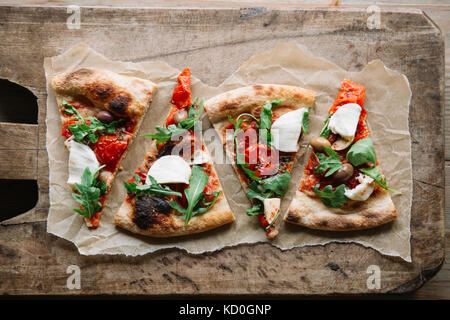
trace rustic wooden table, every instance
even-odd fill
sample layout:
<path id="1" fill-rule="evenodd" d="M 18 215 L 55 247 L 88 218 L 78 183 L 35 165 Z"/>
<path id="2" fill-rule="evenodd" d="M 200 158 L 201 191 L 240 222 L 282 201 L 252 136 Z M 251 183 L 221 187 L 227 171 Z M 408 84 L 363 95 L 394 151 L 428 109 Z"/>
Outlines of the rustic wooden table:
<path id="1" fill-rule="evenodd" d="M 6 225 L 2 226 L 0 239 L 15 239 L 17 245 L 7 246 L 0 241 L 0 261 L 6 262 L 0 269 L 0 290 L 5 293 L 66 294 L 67 290 L 55 288 L 50 282 L 60 282 L 65 278 L 63 266 L 74 263 L 86 268 L 88 273 L 85 293 L 97 293 L 101 291 L 109 293 L 155 293 L 146 291 L 153 287 L 159 288 L 159 293 L 177 292 L 182 293 L 276 293 L 322 293 L 345 292 L 353 293 L 366 292 L 359 283 L 353 288 L 346 279 L 350 276 L 356 282 L 362 280 L 357 265 L 338 255 L 350 252 L 365 256 L 365 262 L 373 261 L 382 265 L 396 265 L 382 292 L 387 292 L 393 289 L 399 292 L 411 290 L 427 280 L 438 269 L 440 258 L 439 249 L 435 252 L 426 252 L 424 242 L 414 254 L 422 263 L 407 267 L 394 259 L 386 259 L 353 245 L 347 250 L 336 244 L 310 250 L 293 250 L 294 254 L 280 255 L 279 251 L 264 245 L 255 246 L 251 251 L 247 248 L 225 250 L 220 255 L 208 254 L 201 258 L 189 256 L 176 251 L 161 252 L 151 257 L 153 266 L 149 266 L 150 258 L 146 257 L 131 259 L 103 257 L 93 259 L 77 256 L 72 245 L 45 234 L 46 200 L 40 199 L 38 206 L 28 215 L 20 216 Z M 53 17 L 44 9 L 40 11 L 17 8 L 4 17 L 12 20 L 10 14 L 16 15 L 17 23 L 30 23 L 9 39 L 9 43 L 3 43 L 1 50 L 21 52 L 20 44 L 30 32 L 37 32 L 33 26 L 38 24 L 42 43 L 47 45 L 41 51 L 25 50 L 26 56 L 17 58 L 17 61 L 29 61 L 13 69 L 8 65 L 0 66 L 1 77 L 8 76 L 28 84 L 39 99 L 39 123 L 45 115 L 45 91 L 42 87 L 42 69 L 33 74 L 25 71 L 31 66 L 40 66 L 42 57 L 60 53 L 62 48 L 68 47 L 71 36 L 61 31 L 56 39 L 64 45 L 49 41 L 52 31 L 58 33 L 58 27 L 48 28 L 42 27 L 44 22 L 53 23 Z M 17 166 L 0 167 L 1 178 L 17 177 L 18 172 L 21 179 L 39 177 L 41 190 L 46 188 L 44 174 L 37 165 L 37 159 L 45 159 L 44 126 L 1 124 L 0 133 L 14 136 L 14 142 L 20 145 L 22 150 L 13 149 L 10 144 L 0 141 L 0 151 L 8 151 L 9 158 L 18 157 Z M 332 285 L 323 282 L 315 287 L 306 281 L 317 278 L 311 274 L 303 278 L 270 279 L 270 275 L 277 271 L 262 269 L 258 266 L 267 253 L 280 261 L 273 267 L 289 264 L 297 265 L 293 269 L 313 267 L 303 260 L 311 259 L 320 269 L 324 277 L 338 282 Z M 412 8 L 422 9 L 440 27 L 446 41 L 446 56 L 450 51 L 450 4 L 413 5 L 409 2 L 392 4 L 377 1 L 382 9 L 407 11 Z M 450 268 L 448 262 L 437 275 L 420 289 L 406 296 L 414 298 L 450 298 Z M 293 9 L 306 6 L 310 9 L 318 4 L 296 1 L 276 2 L 265 1 L 232 3 L 217 0 L 213 1 L 193 1 L 188 6 L 199 7 L 239 8 L 248 7 L 271 8 L 275 6 Z M 446 142 L 446 159 L 450 160 L 450 88 L 450 67 L 446 66 L 445 126 Z M 443 178 L 436 175 L 432 177 L 423 176 L 425 184 L 414 186 L 424 193 L 435 194 L 436 205 L 443 205 L 438 196 L 441 192 Z M 191 267 L 198 264 L 203 266 L 202 272 L 221 273 L 222 281 L 211 281 L 199 274 L 186 276 L 180 266 Z M 164 1 L 148 3 L 141 1 L 135 1 L 126 5 L 133 6 L 179 6 L 181 1 Z M 118 278 L 115 284 L 98 270 L 115 265 Z M 365 9 L 372 3 L 363 1 L 344 1 L 340 7 L 357 6 Z M 450 198 L 450 161 L 445 168 L 446 182 L 445 198 Z M 124 59 L 129 48 L 120 48 L 110 56 Z M 239 289 L 231 283 L 249 279 L 254 280 L 254 288 L 249 283 Z M 206 69 L 201 78 L 214 84 L 220 80 L 209 76 Z M 127 281 L 127 268 L 133 265 L 137 268 L 131 272 L 135 280 Z M 412 24 L 412 29 L 417 21 L 413 12 L 408 19 L 400 21 Z M 343 61 L 343 67 L 357 68 L 358 62 Z M 91 14 L 97 14 L 100 19 L 113 19 L 114 15 L 102 17 L 101 11 L 92 10 Z M 96 1 L 100 5 L 118 5 L 120 1 Z M 176 65 L 182 63 L 179 56 L 167 59 Z M 406 67 L 395 61 L 394 68 L 408 72 Z M 448 221 L 446 226 L 447 256 L 449 251 L 448 239 L 449 227 Z M 427 232 L 440 232 L 438 225 L 433 225 Z M 241 265 L 235 262 L 236 255 L 247 261 Z M 395 20 L 395 13 L 385 15 L 389 22 Z M 426 235 L 417 234 L 415 241 L 422 242 Z M 433 40 L 428 45 L 438 50 L 439 44 Z M 392 23 L 393 30 L 401 30 L 402 25 Z M 425 73 L 439 73 L 443 70 L 425 70 Z M 447 222 L 450 214 L 449 202 L 446 207 Z M 280 29 L 274 26 L 273 33 L 281 35 Z M 35 41 L 29 44 L 36 49 L 40 44 Z M 232 69 L 239 65 L 239 58 L 233 62 Z M 35 1 L 37 5 L 45 5 L 48 1 Z M 419 49 L 413 48 L 411 54 L 419 54 Z M 43 273 L 42 264 L 51 269 Z M 17 74 L 21 71 L 29 76 L 22 77 Z M 215 13 L 214 19 L 222 18 L 219 13 Z M 257 277 L 251 277 L 250 272 L 258 273 Z M 428 27 L 420 23 L 423 32 Z M 384 53 L 385 59 L 389 60 L 389 53 Z M 432 136 L 441 142 L 443 137 Z M 425 129 L 416 133 L 429 133 Z M 51 3 L 64 4 L 63 0 Z M 162 266 L 166 272 L 158 272 Z M 226 286 L 221 290 L 217 290 L 218 286 Z M 40 145 L 41 149 L 36 150 L 35 145 Z M 420 269 L 429 270 L 421 274 Z M 336 277 L 335 272 L 340 273 L 341 277 Z M 320 9 L 321 14 L 328 12 Z M 118 13 L 113 10 L 106 13 Z M 436 219 L 436 215 L 427 217 Z M 249 10 L 250 14 L 258 11 Z M 197 272 L 200 268 L 192 267 Z M 30 141 L 29 136 L 36 138 Z M 77 1 L 82 5 L 84 1 Z M 431 60 L 436 58 L 427 56 Z"/>

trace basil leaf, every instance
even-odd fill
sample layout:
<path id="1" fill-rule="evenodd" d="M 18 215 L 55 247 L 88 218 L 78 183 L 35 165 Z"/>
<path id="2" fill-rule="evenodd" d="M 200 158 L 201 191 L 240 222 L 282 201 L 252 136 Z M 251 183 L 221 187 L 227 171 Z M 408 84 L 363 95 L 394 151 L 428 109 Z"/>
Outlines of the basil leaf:
<path id="1" fill-rule="evenodd" d="M 311 107 L 308 107 L 308 110 L 303 114 L 302 123 L 302 128 L 304 133 L 308 133 L 309 131 L 309 112 L 310 114 Z"/>
<path id="2" fill-rule="evenodd" d="M 324 125 L 319 134 L 320 137 L 328 138 L 331 131 L 330 130 L 328 127 L 330 119 L 331 116 L 327 116 L 329 117 L 324 121 Z"/>
<path id="3" fill-rule="evenodd" d="M 324 155 L 326 154 L 321 153 L 317 153 L 316 155 L 319 160 L 319 165 L 314 168 L 314 172 L 317 172 L 323 174 L 325 173 L 324 177 L 327 177 L 331 175 L 338 170 L 343 167 L 343 165 L 338 154 L 333 150 L 331 148 L 324 146 L 324 150 L 328 156 L 328 157 Z"/>
<path id="4" fill-rule="evenodd" d="M 397 190 L 391 188 L 387 186 L 385 179 L 385 178 L 379 170 L 380 169 L 376 166 L 372 166 L 374 167 L 362 168 L 358 169 L 366 175 L 372 178 L 378 185 L 384 189 L 400 194 L 401 194 L 401 192 Z"/>
<path id="5" fill-rule="evenodd" d="M 324 205 L 328 206 L 327 207 L 339 208 L 343 207 L 341 206 L 348 201 L 348 199 L 345 195 L 345 186 L 346 185 L 342 184 L 336 188 L 334 192 L 332 191 L 332 187 L 331 185 L 327 185 L 324 189 L 320 191 L 319 188 L 320 184 L 316 184 L 314 188 L 314 192 L 320 197 Z"/>
<path id="6" fill-rule="evenodd" d="M 206 186 L 208 181 L 208 177 L 201 167 L 197 166 L 192 166 L 191 176 L 189 182 L 189 188 L 185 189 L 184 193 L 185 193 L 188 204 L 185 215 L 185 225 L 187 225 L 192 216 L 193 211 L 198 202 L 203 195 L 203 191 Z"/>
<path id="7" fill-rule="evenodd" d="M 259 201 L 264 201 L 266 197 L 265 197 L 259 192 L 252 189 L 249 189 L 246 195 L 249 200 L 256 199 L 261 200 Z"/>
<path id="8" fill-rule="evenodd" d="M 360 140 L 359 140 L 352 145 L 347 154 L 346 159 L 350 161 L 351 164 L 355 166 L 359 166 L 363 164 L 368 163 L 376 164 L 376 154 L 373 145 L 372 138 L 365 138 Z"/>
<path id="9" fill-rule="evenodd" d="M 291 176 L 289 172 L 286 171 L 286 172 L 278 174 L 274 176 L 261 180 L 260 185 L 264 190 L 265 191 L 269 191 L 271 192 L 270 196 L 275 195 L 280 198 L 284 196 L 288 189 L 290 181 Z"/>

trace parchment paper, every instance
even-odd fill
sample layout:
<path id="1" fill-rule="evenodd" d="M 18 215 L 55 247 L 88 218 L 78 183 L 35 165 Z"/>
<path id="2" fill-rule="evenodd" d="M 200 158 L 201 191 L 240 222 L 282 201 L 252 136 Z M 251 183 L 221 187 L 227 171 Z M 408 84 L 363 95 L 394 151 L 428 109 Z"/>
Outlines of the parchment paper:
<path id="1" fill-rule="evenodd" d="M 125 197 L 125 190 L 121 181 L 129 179 L 140 164 L 152 140 L 138 135 L 144 133 L 154 132 L 154 127 L 162 123 L 168 112 L 168 105 L 179 71 L 162 62 L 151 62 L 135 63 L 112 61 L 94 51 L 84 44 L 79 44 L 59 56 L 45 59 L 44 65 L 47 79 L 47 143 L 50 174 L 50 208 L 47 224 L 48 232 L 73 242 L 81 254 L 87 255 L 100 254 L 122 254 L 134 256 L 148 253 L 165 248 L 180 248 L 196 254 L 245 243 L 267 242 L 257 218 L 246 216 L 245 211 L 250 205 L 231 166 L 227 164 L 216 164 L 215 166 L 236 221 L 218 229 L 195 235 L 168 239 L 154 239 L 132 234 L 115 227 L 112 223 L 113 216 Z M 368 111 L 368 122 L 377 155 L 390 186 L 401 191 L 402 195 L 391 195 L 400 216 L 395 222 L 370 230 L 354 232 L 335 232 L 317 231 L 292 225 L 281 223 L 279 236 L 271 243 L 283 250 L 301 246 L 325 244 L 329 242 L 352 242 L 376 249 L 383 254 L 400 257 L 410 262 L 410 221 L 412 182 L 410 138 L 408 126 L 408 115 L 411 93 L 406 76 L 387 68 L 378 60 L 370 62 L 361 72 L 348 72 L 325 60 L 315 57 L 294 43 L 279 44 L 274 50 L 253 56 L 217 88 L 209 87 L 193 77 L 192 86 L 193 95 L 207 99 L 221 92 L 256 83 L 267 83 L 296 85 L 317 91 L 317 97 L 310 116 L 310 133 L 302 137 L 302 145 L 292 172 L 291 186 L 282 203 L 282 213 L 286 211 L 298 185 L 309 151 L 307 144 L 311 136 L 318 133 L 340 87 L 341 79 L 348 78 L 366 87 L 366 102 L 365 107 Z M 118 173 L 106 204 L 100 227 L 95 230 L 87 229 L 81 217 L 71 210 L 77 206 L 66 183 L 68 154 L 63 145 L 64 138 L 60 136 L 61 126 L 55 95 L 48 84 L 48 80 L 52 75 L 79 67 L 91 67 L 104 68 L 118 73 L 150 79 L 158 85 L 158 89 L 140 130 L 123 163 L 124 170 Z M 205 118 L 202 125 L 206 129 L 212 126 Z"/>

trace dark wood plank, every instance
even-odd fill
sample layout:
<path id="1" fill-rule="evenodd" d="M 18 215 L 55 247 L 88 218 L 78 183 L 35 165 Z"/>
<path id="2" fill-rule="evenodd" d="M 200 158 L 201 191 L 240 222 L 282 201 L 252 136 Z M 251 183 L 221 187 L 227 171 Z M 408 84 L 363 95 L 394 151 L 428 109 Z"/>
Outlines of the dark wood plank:
<path id="1" fill-rule="evenodd" d="M 383 12 L 383 27 L 379 30 L 369 30 L 366 25 L 367 13 L 361 9 L 328 10 L 223 9 L 195 10 L 112 8 L 82 8 L 82 26 L 80 30 L 69 30 L 66 26 L 67 13 L 65 8 L 22 8 L 0 7 L 0 30 L 2 62 L 0 76 L 30 88 L 38 98 L 39 120 L 37 175 L 40 191 L 39 203 L 24 221 L 0 224 L 0 292 L 12 294 L 85 294 L 108 293 L 160 295 L 165 294 L 306 294 L 406 292 L 416 289 L 439 270 L 444 254 L 444 227 L 443 223 L 444 199 L 444 160 L 443 121 L 435 121 L 443 118 L 444 84 L 444 46 L 440 32 L 429 19 L 417 10 Z M 109 256 L 88 257 L 79 255 L 71 244 L 46 233 L 44 219 L 48 208 L 48 172 L 45 147 L 45 80 L 42 67 L 43 58 L 61 53 L 78 41 L 83 41 L 112 59 L 138 61 L 153 59 L 163 60 L 179 68 L 184 67 L 187 60 L 196 75 L 210 85 L 217 85 L 254 53 L 270 49 L 277 43 L 292 41 L 306 43 L 313 54 L 322 56 L 349 70 L 359 70 L 370 60 L 380 58 L 390 67 L 406 74 L 410 80 L 413 93 L 410 114 L 410 125 L 413 142 L 414 199 L 411 226 L 412 234 L 413 264 L 382 255 L 373 250 L 356 245 L 331 244 L 324 246 L 299 248 L 283 252 L 266 244 L 228 248 L 214 253 L 192 256 L 178 250 L 168 250 L 136 258 Z M 82 271 L 82 291 L 70 291 L 65 287 L 67 265 L 79 265 Z M 369 265 L 378 265 L 382 271 L 381 290 L 369 290 L 366 285 Z"/>

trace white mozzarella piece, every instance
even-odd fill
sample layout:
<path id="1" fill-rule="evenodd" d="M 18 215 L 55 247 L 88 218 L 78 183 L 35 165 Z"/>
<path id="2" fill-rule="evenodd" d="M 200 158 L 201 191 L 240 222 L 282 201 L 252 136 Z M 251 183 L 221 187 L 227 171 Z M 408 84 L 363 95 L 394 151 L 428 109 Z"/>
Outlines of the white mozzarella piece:
<path id="1" fill-rule="evenodd" d="M 280 204 L 281 202 L 280 198 L 266 198 L 268 199 L 264 199 L 263 206 L 264 204 L 264 213 L 265 217 L 269 224 L 272 223 L 278 212 L 280 208 Z"/>
<path id="2" fill-rule="evenodd" d="M 69 177 L 67 183 L 72 187 L 74 187 L 75 183 L 81 183 L 81 178 L 86 167 L 90 169 L 91 173 L 97 171 L 100 166 L 95 154 L 92 149 L 88 146 L 84 144 L 76 142 L 75 140 L 72 140 L 68 143 L 70 152 L 69 157 Z"/>
<path id="3" fill-rule="evenodd" d="M 348 198 L 352 200 L 360 201 L 364 201 L 368 199 L 374 190 L 374 183 L 372 178 L 362 174 L 360 174 L 357 178 L 357 180 L 361 183 L 352 189 L 346 189 L 344 194 Z"/>
<path id="4" fill-rule="evenodd" d="M 298 140 L 300 136 L 302 128 L 302 124 L 303 116 L 307 109 L 305 108 L 301 108 L 294 111 L 289 112 L 284 114 L 279 118 L 275 120 L 271 127 L 271 131 L 272 139 L 274 145 L 279 151 L 286 152 L 296 152 L 298 148 Z"/>
<path id="5" fill-rule="evenodd" d="M 353 140 L 356 130 L 362 108 L 358 104 L 354 103 L 348 103 L 338 108 L 336 112 L 331 116 L 328 127 L 332 132 L 339 135 L 346 140 Z"/>
<path id="6" fill-rule="evenodd" d="M 148 175 L 145 182 L 147 184 L 152 184 L 148 176 L 152 176 L 158 183 L 182 183 L 189 184 L 189 180 L 191 175 L 191 170 L 190 166 L 182 157 L 174 155 L 167 155 L 169 156 L 164 156 L 155 161 L 148 171 Z"/>

